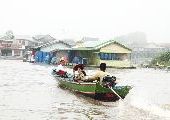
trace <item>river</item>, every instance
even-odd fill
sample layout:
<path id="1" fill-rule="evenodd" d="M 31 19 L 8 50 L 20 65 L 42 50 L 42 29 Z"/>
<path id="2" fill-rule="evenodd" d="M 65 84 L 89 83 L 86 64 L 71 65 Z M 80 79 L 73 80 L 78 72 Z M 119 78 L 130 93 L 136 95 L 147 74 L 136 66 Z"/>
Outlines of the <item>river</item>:
<path id="1" fill-rule="evenodd" d="M 108 69 L 109 72 L 119 78 L 119 85 L 129 85 L 134 86 L 130 92 L 123 101 L 111 102 L 106 102 L 96 101 L 92 99 L 75 94 L 67 90 L 62 89 L 58 87 L 58 83 L 51 75 L 51 69 L 54 67 L 47 65 L 30 63 L 14 60 L 0 60 L 0 120 L 114 120 L 170 120 L 170 73 L 162 70 L 146 69 Z M 89 74 L 90 72 L 95 70 L 88 70 Z"/>

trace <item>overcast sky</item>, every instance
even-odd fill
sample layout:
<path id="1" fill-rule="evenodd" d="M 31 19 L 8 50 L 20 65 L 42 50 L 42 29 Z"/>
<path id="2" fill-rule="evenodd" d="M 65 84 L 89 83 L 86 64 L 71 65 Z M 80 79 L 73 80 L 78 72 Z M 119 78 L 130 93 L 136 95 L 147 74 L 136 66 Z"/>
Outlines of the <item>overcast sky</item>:
<path id="1" fill-rule="evenodd" d="M 146 33 L 148 41 L 159 42 L 170 42 L 170 0 L 2 0 L 0 2 L 0 35 L 4 34 L 8 30 L 13 30 L 14 34 L 23 35 L 47 34 L 51 34 L 57 38 L 73 38 L 78 39 L 84 36 L 94 37 L 98 37 L 104 39 L 111 39 L 117 36 L 126 34 L 132 32 L 140 31 Z"/>

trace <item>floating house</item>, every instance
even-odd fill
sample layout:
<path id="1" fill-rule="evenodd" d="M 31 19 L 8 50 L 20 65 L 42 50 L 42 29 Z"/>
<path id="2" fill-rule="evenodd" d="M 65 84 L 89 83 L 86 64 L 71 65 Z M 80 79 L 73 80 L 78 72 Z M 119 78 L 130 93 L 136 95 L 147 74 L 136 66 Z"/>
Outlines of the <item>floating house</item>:
<path id="1" fill-rule="evenodd" d="M 119 43 L 113 40 L 105 41 L 98 40 L 96 41 L 82 41 L 78 42 L 76 46 L 72 47 L 72 51 L 70 52 L 76 56 L 80 56 L 82 59 L 82 63 L 84 63 L 93 66 L 99 66 L 101 62 L 102 64 L 103 62 L 107 64 L 107 66 L 114 67 L 131 67 L 131 49 L 130 49 Z"/>
<path id="2" fill-rule="evenodd" d="M 113 40 L 105 41 L 100 40 L 86 41 L 82 40 L 77 42 L 75 45 L 71 45 L 67 43 L 65 42 L 67 41 L 55 40 L 55 41 L 48 43 L 45 44 L 40 46 L 40 51 L 52 53 L 51 54 L 59 59 L 62 57 L 68 58 L 67 59 L 69 63 L 76 63 L 85 64 L 89 66 L 98 66 L 103 62 L 107 64 L 107 66 L 114 67 L 131 67 L 131 49 L 130 49 L 119 43 Z"/>
<path id="3" fill-rule="evenodd" d="M 35 58 L 37 58 L 37 60 L 35 61 L 40 62 L 44 62 L 44 61 L 48 55 L 49 56 L 52 58 L 52 57 L 56 57 L 56 62 L 58 62 L 60 58 L 64 57 L 64 58 L 69 61 L 68 62 L 72 61 L 69 59 L 69 55 L 72 45 L 71 45 L 66 42 L 67 40 L 66 41 L 56 40 L 51 42 L 38 46 L 40 49 L 40 50 L 36 52 Z"/>

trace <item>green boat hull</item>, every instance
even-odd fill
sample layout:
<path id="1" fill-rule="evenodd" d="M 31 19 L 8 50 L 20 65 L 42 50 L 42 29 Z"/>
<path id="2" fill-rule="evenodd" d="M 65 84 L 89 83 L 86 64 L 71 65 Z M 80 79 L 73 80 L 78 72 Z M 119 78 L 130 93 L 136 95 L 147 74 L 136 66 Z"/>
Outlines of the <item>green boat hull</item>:
<path id="1" fill-rule="evenodd" d="M 59 83 L 59 86 L 63 88 L 69 89 L 70 90 L 84 95 L 87 96 L 91 97 L 98 100 L 105 101 L 115 101 L 120 99 L 110 88 L 104 87 L 97 82 L 74 82 L 70 80 L 67 78 L 56 77 Z M 121 98 L 125 98 L 125 96 L 130 92 L 128 91 L 132 88 L 129 86 L 116 86 L 112 88 Z"/>

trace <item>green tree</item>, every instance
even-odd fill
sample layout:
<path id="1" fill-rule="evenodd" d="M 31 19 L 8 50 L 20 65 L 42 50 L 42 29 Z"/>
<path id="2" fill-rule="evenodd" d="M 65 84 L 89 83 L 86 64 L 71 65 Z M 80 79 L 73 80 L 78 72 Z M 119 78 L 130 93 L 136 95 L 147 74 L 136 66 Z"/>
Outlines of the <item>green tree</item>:
<path id="1" fill-rule="evenodd" d="M 151 65 L 153 66 L 154 65 L 160 64 L 165 66 L 169 66 L 170 64 L 170 52 L 166 52 L 164 53 L 163 53 L 159 56 L 155 58 L 151 61 Z"/>

